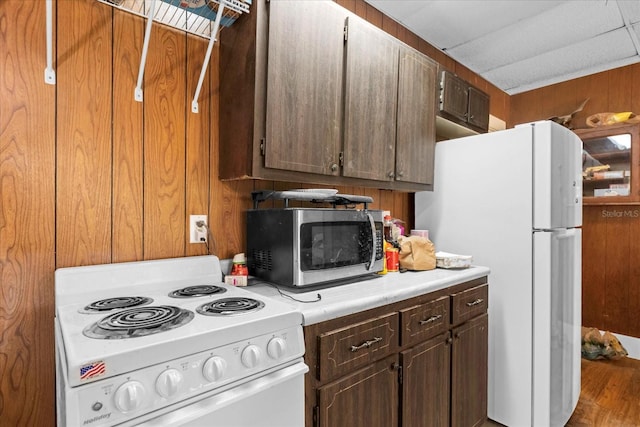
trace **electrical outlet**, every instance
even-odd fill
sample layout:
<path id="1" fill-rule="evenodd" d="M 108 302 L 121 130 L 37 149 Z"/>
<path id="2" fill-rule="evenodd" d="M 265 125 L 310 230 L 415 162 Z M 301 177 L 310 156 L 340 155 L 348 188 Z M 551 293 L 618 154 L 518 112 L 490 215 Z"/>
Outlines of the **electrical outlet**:
<path id="1" fill-rule="evenodd" d="M 190 243 L 203 243 L 207 242 L 208 238 L 208 222 L 207 215 L 190 215 Z"/>

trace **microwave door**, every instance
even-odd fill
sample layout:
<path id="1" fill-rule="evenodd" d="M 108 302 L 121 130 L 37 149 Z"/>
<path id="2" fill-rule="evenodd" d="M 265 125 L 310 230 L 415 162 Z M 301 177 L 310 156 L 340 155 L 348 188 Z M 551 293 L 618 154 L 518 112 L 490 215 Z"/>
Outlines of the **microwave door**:
<path id="1" fill-rule="evenodd" d="M 368 270 L 373 271 L 375 267 L 376 253 L 376 238 L 377 236 L 375 223 L 373 217 L 370 213 L 367 213 L 367 218 L 368 216 L 370 226 L 371 234 L 371 256 L 369 261 Z"/>

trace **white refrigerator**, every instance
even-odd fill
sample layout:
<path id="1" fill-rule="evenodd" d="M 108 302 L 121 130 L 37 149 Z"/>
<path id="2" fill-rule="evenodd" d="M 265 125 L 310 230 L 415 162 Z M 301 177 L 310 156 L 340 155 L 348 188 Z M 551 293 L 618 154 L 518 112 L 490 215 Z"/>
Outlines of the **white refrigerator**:
<path id="1" fill-rule="evenodd" d="M 436 143 L 434 191 L 415 193 L 415 221 L 417 229 L 428 229 L 436 250 L 472 256 L 474 264 L 488 266 L 491 270 L 489 278 L 489 333 L 488 418 L 508 426 L 564 426 L 576 406 L 580 392 L 581 322 L 581 290 L 582 142 L 573 132 L 553 122 L 544 121 L 520 125 L 507 130 Z"/>

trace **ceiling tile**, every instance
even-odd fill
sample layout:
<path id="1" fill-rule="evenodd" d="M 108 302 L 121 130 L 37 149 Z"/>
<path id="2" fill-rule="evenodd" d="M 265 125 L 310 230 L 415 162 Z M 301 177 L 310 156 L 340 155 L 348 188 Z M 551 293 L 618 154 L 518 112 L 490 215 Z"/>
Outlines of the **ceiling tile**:
<path id="1" fill-rule="evenodd" d="M 609 68 L 610 64 L 616 64 L 616 67 L 639 61 L 636 50 L 628 34 L 627 30 L 622 28 L 573 45 L 564 47 L 502 67 L 486 72 L 485 77 L 494 84 L 511 94 L 550 84 L 572 78 L 595 73 Z"/>
<path id="2" fill-rule="evenodd" d="M 491 0 L 485 1 L 422 1 L 424 7 L 401 19 L 400 22 L 404 24 L 423 37 L 436 47 L 442 49 L 448 49 L 490 33 L 506 26 L 542 12 L 562 2 L 556 1 Z M 387 9 L 393 11 L 395 7 L 396 1 L 382 2 Z"/>
<path id="3" fill-rule="evenodd" d="M 623 22 L 617 7 L 614 3 L 592 1 L 588 2 L 566 2 L 554 8 L 516 23 L 447 51 L 450 56 L 476 72 L 481 73 L 554 50 L 577 43 L 623 26 Z"/>
<path id="4" fill-rule="evenodd" d="M 630 24 L 634 24 L 640 22 L 640 1 L 636 0 L 617 0 L 617 3 L 623 15 L 627 17 Z"/>
<path id="5" fill-rule="evenodd" d="M 640 23 L 635 25 L 634 26 L 633 24 L 632 29 L 636 35 L 636 37 L 640 39 Z"/>
<path id="6" fill-rule="evenodd" d="M 365 0 L 412 31 L 420 37 L 506 92 L 511 94 L 626 65 L 640 61 L 640 0 L 484 0 Z"/>

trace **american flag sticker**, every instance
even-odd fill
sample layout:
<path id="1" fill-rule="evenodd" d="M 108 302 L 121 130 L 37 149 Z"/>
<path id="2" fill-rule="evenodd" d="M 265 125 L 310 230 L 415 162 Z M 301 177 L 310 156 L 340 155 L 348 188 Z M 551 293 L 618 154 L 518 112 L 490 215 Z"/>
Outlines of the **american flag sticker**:
<path id="1" fill-rule="evenodd" d="M 80 368 L 80 379 L 85 380 L 93 378 L 104 374 L 106 370 L 105 364 L 102 360 L 85 365 Z"/>

